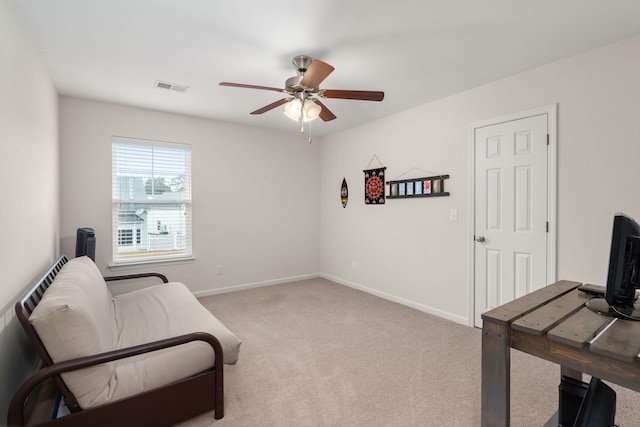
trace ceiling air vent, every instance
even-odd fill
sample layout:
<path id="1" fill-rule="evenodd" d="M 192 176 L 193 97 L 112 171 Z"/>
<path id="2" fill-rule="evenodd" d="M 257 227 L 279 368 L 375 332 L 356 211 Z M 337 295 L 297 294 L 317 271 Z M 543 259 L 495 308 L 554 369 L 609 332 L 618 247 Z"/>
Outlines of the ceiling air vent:
<path id="1" fill-rule="evenodd" d="M 172 83 L 157 80 L 155 84 L 156 87 L 159 88 L 183 93 L 187 92 L 189 88 L 188 86 L 180 85 Z"/>

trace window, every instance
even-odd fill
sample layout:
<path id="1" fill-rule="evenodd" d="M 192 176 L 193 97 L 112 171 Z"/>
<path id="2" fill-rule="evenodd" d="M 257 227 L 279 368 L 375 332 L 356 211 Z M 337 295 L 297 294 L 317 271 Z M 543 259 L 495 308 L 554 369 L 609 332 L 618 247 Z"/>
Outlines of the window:
<path id="1" fill-rule="evenodd" d="M 129 246 L 133 245 L 133 230 L 118 229 L 118 246 Z"/>
<path id="2" fill-rule="evenodd" d="M 192 257 L 191 242 L 191 150 L 190 145 L 116 137 L 112 137 L 112 198 L 113 216 L 112 235 L 114 264 L 131 263 L 143 261 L 162 260 Z"/>

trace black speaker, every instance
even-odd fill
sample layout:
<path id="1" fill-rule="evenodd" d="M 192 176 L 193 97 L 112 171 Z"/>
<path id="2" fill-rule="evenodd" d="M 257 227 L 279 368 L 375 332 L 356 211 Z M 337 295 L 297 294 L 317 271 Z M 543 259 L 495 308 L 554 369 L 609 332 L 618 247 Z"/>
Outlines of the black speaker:
<path id="1" fill-rule="evenodd" d="M 95 257 L 96 241 L 95 232 L 93 228 L 77 228 L 76 249 L 75 257 L 85 256 L 85 255 L 92 259 L 95 263 Z"/>
<path id="2" fill-rule="evenodd" d="M 558 427 L 573 427 L 583 400 L 587 392 L 588 384 L 576 379 L 570 377 L 562 376 L 559 388 L 559 400 L 558 423 Z"/>
<path id="3" fill-rule="evenodd" d="M 616 408 L 616 394 L 614 390 L 603 382 L 598 378 L 592 377 L 589 386 L 579 410 L 573 427 L 614 427 Z"/>

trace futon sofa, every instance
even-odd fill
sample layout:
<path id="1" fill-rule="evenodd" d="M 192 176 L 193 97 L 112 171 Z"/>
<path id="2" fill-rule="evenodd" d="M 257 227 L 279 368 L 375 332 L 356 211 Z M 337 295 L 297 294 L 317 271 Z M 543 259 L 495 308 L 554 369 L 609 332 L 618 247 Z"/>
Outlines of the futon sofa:
<path id="1" fill-rule="evenodd" d="M 93 261 L 87 256 L 68 260 L 63 256 L 55 267 L 15 305 L 18 317 L 42 357 L 44 368 L 27 381 L 16 394 L 10 408 L 9 424 L 22 422 L 23 399 L 37 383 L 51 376 L 56 380 L 72 413 L 59 419 L 75 425 L 139 425 L 161 425 L 173 423 L 211 409 L 215 409 L 215 419 L 223 416 L 222 364 L 236 364 L 241 341 L 209 311 L 201 305 L 184 284 L 167 280 L 163 275 L 155 273 L 103 278 Z M 115 296 L 108 290 L 107 281 L 138 278 L 157 275 L 164 283 Z M 156 419 L 148 418 L 149 414 L 140 414 L 146 410 L 158 413 Z"/>

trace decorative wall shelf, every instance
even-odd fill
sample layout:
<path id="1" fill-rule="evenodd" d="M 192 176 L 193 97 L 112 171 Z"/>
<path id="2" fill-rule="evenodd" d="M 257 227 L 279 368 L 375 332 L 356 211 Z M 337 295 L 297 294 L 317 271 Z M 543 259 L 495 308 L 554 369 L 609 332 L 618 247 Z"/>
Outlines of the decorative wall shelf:
<path id="1" fill-rule="evenodd" d="M 413 198 L 436 197 L 449 196 L 450 193 L 444 191 L 444 180 L 449 178 L 449 175 L 438 175 L 434 176 L 399 180 L 392 180 L 386 183 L 389 185 L 389 191 L 386 197 L 388 199 Z"/>

